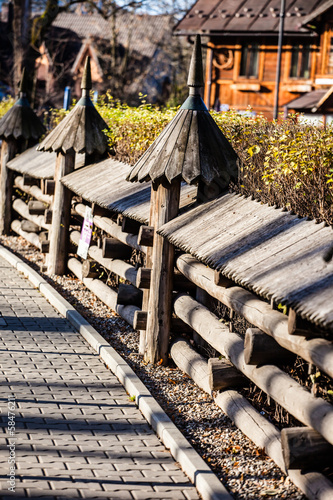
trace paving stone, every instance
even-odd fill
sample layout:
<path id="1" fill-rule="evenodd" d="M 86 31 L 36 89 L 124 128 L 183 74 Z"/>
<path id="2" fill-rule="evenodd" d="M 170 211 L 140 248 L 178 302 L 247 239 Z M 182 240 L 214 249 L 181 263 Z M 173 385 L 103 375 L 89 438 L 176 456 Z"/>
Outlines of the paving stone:
<path id="1" fill-rule="evenodd" d="M 0 500 L 7 498 L 26 498 L 71 499 L 82 498 L 131 499 L 167 498 L 195 500 L 199 498 L 195 489 L 153 432 L 134 403 L 130 401 L 125 390 L 92 349 L 67 321 L 59 315 L 32 285 L 0 257 L 0 344 L 1 348 L 0 363 L 2 374 L 2 390 L 15 396 L 17 459 L 16 492 L 9 495 L 2 490 Z M 0 458 L 0 472 L 5 478 L 8 472 L 8 457 Z M 7 418 L 0 418 L 0 431 L 8 443 Z"/>

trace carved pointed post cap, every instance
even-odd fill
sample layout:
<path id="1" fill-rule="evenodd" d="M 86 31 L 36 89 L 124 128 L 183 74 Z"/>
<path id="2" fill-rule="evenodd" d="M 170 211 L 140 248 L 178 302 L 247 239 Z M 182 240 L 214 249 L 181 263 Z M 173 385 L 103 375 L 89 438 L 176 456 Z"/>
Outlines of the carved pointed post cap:
<path id="1" fill-rule="evenodd" d="M 193 49 L 192 56 L 190 64 L 188 79 L 187 83 L 189 87 L 199 87 L 199 88 L 204 86 L 203 67 L 202 56 L 201 43 L 201 39 L 200 35 L 196 35 L 195 41 Z"/>
<path id="2" fill-rule="evenodd" d="M 88 90 L 92 89 L 91 67 L 90 62 L 90 56 L 87 56 L 85 63 L 85 65 L 81 83 L 81 89 L 84 90 Z"/>
<path id="3" fill-rule="evenodd" d="M 71 152 L 92 154 L 96 152 L 102 154 L 108 150 L 108 139 L 103 130 L 108 129 L 108 126 L 95 108 L 89 96 L 89 91 L 92 87 L 91 71 L 90 64 L 90 56 L 86 58 L 85 66 L 81 83 L 82 96 L 73 109 L 43 141 L 37 148 L 40 151 L 60 152 L 65 155 Z"/>
<path id="4" fill-rule="evenodd" d="M 25 69 L 24 67 L 22 74 L 19 90 L 20 91 L 18 100 L 15 103 L 2 118 L 0 121 L 0 138 L 5 140 L 12 139 L 18 140 L 22 139 L 29 140 L 33 139 L 37 141 L 45 132 L 45 128 L 35 113 L 30 107 L 30 104 L 26 96 L 28 88 L 27 78 Z"/>

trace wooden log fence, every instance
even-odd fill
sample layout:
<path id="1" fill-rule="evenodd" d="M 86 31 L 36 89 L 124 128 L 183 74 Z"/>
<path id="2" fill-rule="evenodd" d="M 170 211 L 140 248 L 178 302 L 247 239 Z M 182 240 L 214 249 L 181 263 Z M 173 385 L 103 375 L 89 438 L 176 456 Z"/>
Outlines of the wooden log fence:
<path id="1" fill-rule="evenodd" d="M 289 335 L 288 330 L 288 317 L 278 311 L 272 310 L 269 304 L 260 299 L 252 293 L 238 286 L 226 287 L 215 285 L 214 280 L 214 271 L 206 266 L 190 255 L 184 254 L 177 259 L 177 268 L 190 280 L 198 286 L 202 288 L 222 303 L 244 317 L 247 321 L 275 339 L 279 345 L 292 352 L 300 356 L 308 362 L 313 364 L 333 378 L 333 343 L 321 338 L 308 339 L 303 336 L 293 335 Z"/>
<path id="2" fill-rule="evenodd" d="M 43 193 L 42 189 L 39 186 L 35 185 L 28 186 L 24 184 L 24 180 L 22 176 L 16 176 L 14 180 L 14 187 L 21 190 L 21 191 L 26 193 L 33 197 L 37 200 L 48 204 L 52 204 L 53 200 L 53 196 Z"/>
<path id="3" fill-rule="evenodd" d="M 93 225 L 100 230 L 99 243 L 90 245 L 87 258 L 82 264 L 77 258 L 69 258 L 69 242 L 77 246 L 80 240 L 80 232 L 76 230 L 69 231 L 73 212 L 82 219 L 85 215 L 86 207 L 85 203 L 72 203 L 72 192 L 61 181 L 64 175 L 74 171 L 75 153 L 73 147 L 63 152 L 53 137 L 50 142 L 44 141 L 42 148 L 53 149 L 58 153 L 55 179 L 38 180 L 27 175 L 17 175 L 6 167 L 1 174 L 0 211 L 4 216 L 0 231 L 6 233 L 13 208 L 24 220 L 11 221 L 11 228 L 44 253 L 50 251 L 48 271 L 62 274 L 66 267 L 76 276 L 104 303 L 140 331 L 140 352 L 147 361 L 167 363 L 169 354 L 177 366 L 191 377 L 198 386 L 214 397 L 216 403 L 256 445 L 263 449 L 311 500 L 328 500 L 333 498 L 333 485 L 318 469 L 332 463 L 333 429 L 333 406 L 322 398 L 316 397 L 278 366 L 294 363 L 297 355 L 333 379 L 333 343 L 324 338 L 319 338 L 315 327 L 308 321 L 301 319 L 291 307 L 288 316 L 272 308 L 267 302 L 205 265 L 189 254 L 183 254 L 174 259 L 175 246 L 157 230 L 179 214 L 180 180 L 184 173 L 176 170 L 183 162 L 170 162 L 166 153 L 163 177 L 161 165 L 155 163 L 154 154 L 150 158 L 149 176 L 152 181 L 149 221 L 149 226 L 122 214 L 117 217 L 115 213 L 92 203 Z M 251 381 L 304 426 L 280 431 L 266 419 L 242 396 L 232 389 L 245 386 Z M 235 313 L 241 316 L 253 326 L 246 331 L 245 338 L 234 331 L 231 325 L 226 325 L 211 311 L 218 301 L 229 309 L 231 315 Z M 118 293 L 100 279 L 101 267 L 128 282 L 119 284 Z M 191 106 L 199 99 L 196 88 L 200 86 L 192 74 L 191 105 L 185 112 L 204 112 Z M 212 186 L 205 186 L 205 171 L 197 171 L 195 178 L 199 183 L 198 198 L 203 196 L 205 189 L 211 192 Z M 28 204 L 18 198 L 11 203 L 12 186 L 33 198 Z M 17 150 L 10 141 L 3 148 L 3 166 Z M 134 167 L 132 180 L 147 181 L 147 169 L 145 164 L 142 172 Z M 141 252 L 140 259 L 145 259 L 145 267 L 137 267 L 128 262 L 136 253 Z M 223 359 L 212 357 L 208 359 L 201 354 L 206 347 L 220 353 Z M 166 134 L 165 150 L 170 154 L 174 151 L 173 135 Z M 228 150 L 230 172 L 234 172 L 236 157 Z M 85 81 L 83 94 L 87 97 L 90 83 Z M 175 334 L 183 336 L 173 341 L 170 347 L 170 336 Z M 190 137 L 185 129 L 175 136 Z M 218 150 L 227 146 L 220 137 Z M 4 195 L 7 187 L 10 191 L 10 197 Z M 185 182 L 191 182 L 187 171 Z M 192 337 L 191 344 L 185 337 Z M 205 168 L 209 170 L 209 161 Z"/>
<path id="4" fill-rule="evenodd" d="M 234 366 L 298 420 L 316 430 L 329 442 L 333 445 L 333 406 L 321 398 L 315 397 L 283 371 L 274 365 L 266 365 L 259 367 L 247 365 L 244 359 L 244 341 L 242 337 L 234 332 L 230 332 L 228 327 L 220 322 L 218 318 L 205 307 L 188 295 L 180 294 L 174 302 L 175 313 L 213 347 L 224 356 L 232 362 Z"/>

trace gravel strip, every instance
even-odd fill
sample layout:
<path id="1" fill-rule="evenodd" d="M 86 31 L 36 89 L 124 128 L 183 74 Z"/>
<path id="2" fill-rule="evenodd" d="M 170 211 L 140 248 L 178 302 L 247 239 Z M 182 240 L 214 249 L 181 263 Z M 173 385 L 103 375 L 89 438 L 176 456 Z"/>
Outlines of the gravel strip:
<path id="1" fill-rule="evenodd" d="M 42 273 L 40 274 L 53 285 L 57 291 L 63 295 L 117 351 L 128 363 L 148 388 L 165 411 L 196 450 L 206 461 L 236 499 L 256 499 L 261 498 L 302 500 L 306 498 L 267 456 L 237 429 L 226 415 L 215 404 L 211 397 L 198 388 L 192 381 L 177 368 L 147 365 L 138 354 L 139 334 L 115 313 L 106 306 L 77 279 L 70 276 L 48 276 Z M 1 237 L 1 243 L 24 258 L 38 271 L 43 262 L 41 254 L 20 236 Z"/>

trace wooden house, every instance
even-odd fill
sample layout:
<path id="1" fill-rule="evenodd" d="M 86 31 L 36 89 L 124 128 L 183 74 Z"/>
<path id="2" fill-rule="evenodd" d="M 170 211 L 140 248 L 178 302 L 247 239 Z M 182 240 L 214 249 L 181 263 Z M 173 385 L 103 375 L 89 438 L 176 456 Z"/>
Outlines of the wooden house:
<path id="1" fill-rule="evenodd" d="M 207 48 L 205 101 L 208 106 L 222 111 L 231 108 L 244 113 L 251 107 L 255 113 L 262 113 L 269 118 L 273 118 L 276 73 L 278 57 L 278 36 L 280 17 L 280 0 L 198 0 L 174 29 L 175 34 L 190 36 L 199 33 L 207 37 Z M 333 0 L 287 0 L 285 10 L 279 100 L 279 111 L 301 111 L 313 118 L 328 120 L 333 119 L 333 106 L 330 89 L 333 85 Z"/>

